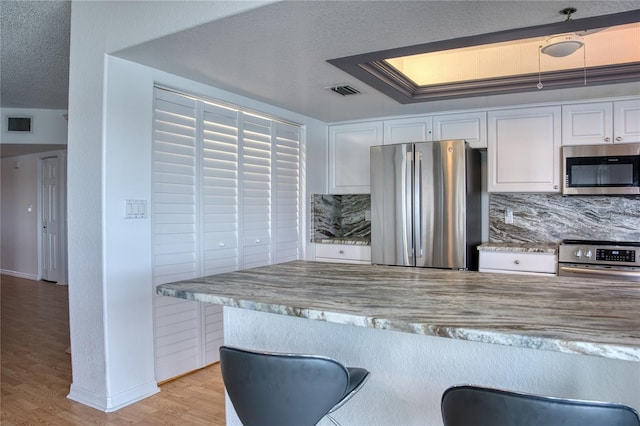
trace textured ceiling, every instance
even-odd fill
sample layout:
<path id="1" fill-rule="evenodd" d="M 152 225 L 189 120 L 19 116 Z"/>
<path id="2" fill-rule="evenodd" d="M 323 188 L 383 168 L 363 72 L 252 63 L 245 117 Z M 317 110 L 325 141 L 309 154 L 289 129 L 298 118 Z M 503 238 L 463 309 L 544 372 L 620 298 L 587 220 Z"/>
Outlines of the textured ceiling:
<path id="1" fill-rule="evenodd" d="M 390 115 L 421 113 L 440 110 L 470 108 L 522 102 L 518 97 L 479 98 L 415 105 L 401 105 L 325 62 L 328 59 L 453 38 L 562 21 L 564 17 L 557 12 L 570 4 L 563 0 L 538 1 L 292 1 L 275 3 L 123 50 L 115 55 L 326 121 L 334 121 Z M 70 1 L 13 1 L 1 0 L 0 5 L 1 56 L 0 69 L 2 107 L 67 109 Z M 579 1 L 574 19 L 638 9 L 638 0 L 619 1 Z M 323 89 L 327 86 L 349 82 L 364 94 L 351 97 L 343 97 Z M 552 95 L 550 91 L 529 96 L 528 102 L 569 99 L 573 92 Z M 587 88 L 593 96 L 601 94 L 596 89 Z"/>
<path id="2" fill-rule="evenodd" d="M 71 2 L 54 0 L 50 1 L 11 1 L 1 0 L 0 5 L 0 100 L 2 108 L 22 108 L 67 109 L 68 102 L 69 46 L 70 14 Z"/>
<path id="3" fill-rule="evenodd" d="M 568 5 L 566 0 L 552 1 L 301 1 L 279 2 L 202 25 L 114 53 L 118 56 L 182 76 L 328 122 L 459 109 L 564 100 L 581 96 L 604 96 L 613 92 L 602 87 L 582 89 L 543 90 L 524 97 L 518 94 L 450 100 L 408 105 L 402 105 L 326 62 L 330 59 L 388 49 L 518 28 L 562 22 L 566 17 L 558 12 Z M 637 0 L 627 1 L 578 1 L 574 19 L 611 14 L 640 8 Z M 360 95 L 343 97 L 324 89 L 330 85 L 348 83 L 361 91 Z"/>

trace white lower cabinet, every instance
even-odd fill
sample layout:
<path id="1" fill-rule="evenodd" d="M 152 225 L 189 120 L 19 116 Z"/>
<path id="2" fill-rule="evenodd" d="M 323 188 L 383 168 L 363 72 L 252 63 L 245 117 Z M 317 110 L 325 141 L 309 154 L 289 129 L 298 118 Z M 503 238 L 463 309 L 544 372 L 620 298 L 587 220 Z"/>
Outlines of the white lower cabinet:
<path id="1" fill-rule="evenodd" d="M 369 264 L 371 263 L 371 247 L 362 245 L 323 244 L 315 244 L 316 255 L 315 260 L 318 261 L 340 263 Z"/>
<path id="2" fill-rule="evenodd" d="M 531 275 L 547 275 L 551 276 L 557 274 L 557 255 L 554 253 L 537 253 L 502 251 L 479 251 L 479 271 L 484 272 L 505 273 Z"/>

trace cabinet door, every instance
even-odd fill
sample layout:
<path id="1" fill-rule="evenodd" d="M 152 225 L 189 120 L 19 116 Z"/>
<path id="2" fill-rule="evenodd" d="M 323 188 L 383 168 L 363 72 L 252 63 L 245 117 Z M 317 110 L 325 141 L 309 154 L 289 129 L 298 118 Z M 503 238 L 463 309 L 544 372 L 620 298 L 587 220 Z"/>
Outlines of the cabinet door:
<path id="1" fill-rule="evenodd" d="M 370 146 L 382 144 L 382 132 L 383 128 L 381 120 L 376 122 L 355 123 L 329 126 L 329 192 L 333 194 L 350 193 L 370 193 Z"/>
<path id="2" fill-rule="evenodd" d="M 432 141 L 432 118 L 426 117 L 420 117 L 397 119 L 384 121 L 384 145 L 389 144 L 413 142 Z"/>
<path id="3" fill-rule="evenodd" d="M 434 136 L 434 140 L 439 140 L 462 139 L 466 140 L 472 148 L 487 148 L 487 120 L 485 111 L 470 113 L 452 114 L 433 117 Z"/>
<path id="4" fill-rule="evenodd" d="M 614 143 L 636 143 L 640 142 L 640 99 L 633 99 L 635 100 L 620 101 L 614 102 L 613 109 L 614 107 Z"/>
<path id="5" fill-rule="evenodd" d="M 559 182 L 560 174 L 561 107 L 539 107 L 489 112 L 488 118 L 488 192 L 560 192 Z"/>
<path id="6" fill-rule="evenodd" d="M 562 146 L 575 145 L 583 145 L 613 143 L 613 125 L 613 105 L 610 101 L 609 102 L 595 103 L 569 105 L 562 106 Z"/>

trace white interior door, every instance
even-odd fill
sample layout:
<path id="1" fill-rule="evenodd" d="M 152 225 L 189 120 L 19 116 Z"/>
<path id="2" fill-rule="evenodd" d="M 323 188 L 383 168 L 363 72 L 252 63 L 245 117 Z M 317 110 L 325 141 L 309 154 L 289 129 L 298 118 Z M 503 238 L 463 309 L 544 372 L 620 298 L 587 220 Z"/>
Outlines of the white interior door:
<path id="1" fill-rule="evenodd" d="M 42 190 L 42 250 L 41 263 L 42 279 L 48 281 L 57 282 L 60 278 L 60 220 L 59 216 L 60 210 L 60 199 L 59 174 L 60 170 L 59 157 L 51 157 L 43 158 L 41 162 Z"/>

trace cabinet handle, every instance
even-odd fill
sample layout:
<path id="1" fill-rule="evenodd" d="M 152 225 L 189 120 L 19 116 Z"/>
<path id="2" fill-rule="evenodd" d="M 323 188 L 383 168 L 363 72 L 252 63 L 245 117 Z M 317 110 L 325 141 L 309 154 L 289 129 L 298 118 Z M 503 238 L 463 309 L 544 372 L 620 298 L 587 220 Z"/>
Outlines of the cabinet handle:
<path id="1" fill-rule="evenodd" d="M 342 250 L 339 250 L 339 254 L 344 254 L 344 250 L 340 249 Z"/>
<path id="2" fill-rule="evenodd" d="M 619 136 L 614 139 L 619 142 L 623 140 L 622 137 Z"/>
<path id="3" fill-rule="evenodd" d="M 517 265 L 521 264 L 520 263 L 520 260 L 517 259 L 513 262 Z"/>
<path id="4" fill-rule="evenodd" d="M 224 242 L 220 242 L 219 245 L 220 248 L 225 247 L 225 243 Z"/>
<path id="5" fill-rule="evenodd" d="M 559 186 L 558 185 L 554 185 L 553 189 L 556 190 L 558 190 Z"/>
<path id="6" fill-rule="evenodd" d="M 256 239 L 255 242 L 257 244 L 258 244 L 262 241 L 260 239 Z"/>
<path id="7" fill-rule="evenodd" d="M 611 140 L 611 138 L 609 137 L 605 137 L 604 140 L 606 142 L 610 142 Z"/>

